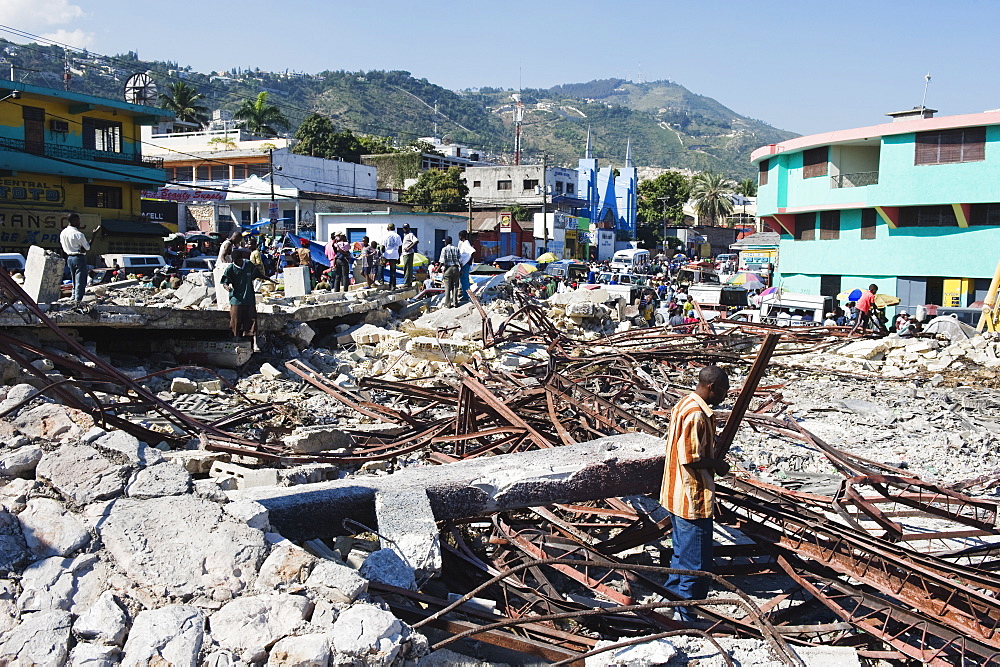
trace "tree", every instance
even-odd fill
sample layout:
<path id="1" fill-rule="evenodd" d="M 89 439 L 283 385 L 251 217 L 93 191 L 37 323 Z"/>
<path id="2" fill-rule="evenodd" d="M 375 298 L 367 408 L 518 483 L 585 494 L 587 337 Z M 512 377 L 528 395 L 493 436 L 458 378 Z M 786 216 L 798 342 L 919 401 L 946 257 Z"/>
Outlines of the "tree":
<path id="1" fill-rule="evenodd" d="M 327 158 L 330 148 L 330 138 L 335 131 L 329 117 L 314 113 L 303 121 L 294 134 L 295 143 L 291 149 L 291 153 Z"/>
<path id="2" fill-rule="evenodd" d="M 423 172 L 418 178 L 417 182 L 406 191 L 403 197 L 404 202 L 414 204 L 424 211 L 431 212 L 436 211 L 459 210 L 463 209 L 468 192 L 468 188 L 461 178 L 461 170 L 457 167 L 452 167 L 445 171 L 433 169 Z"/>
<path id="3" fill-rule="evenodd" d="M 315 113 L 304 120 L 295 133 L 296 144 L 290 149 L 293 153 L 329 159 L 339 158 L 343 160 L 358 163 L 362 154 L 381 154 L 397 152 L 392 146 L 391 139 L 374 136 L 356 136 L 349 129 L 342 132 L 335 131 L 332 123 L 328 117 Z"/>
<path id="4" fill-rule="evenodd" d="M 406 144 L 405 149 L 417 152 L 442 156 L 444 155 L 434 147 L 434 145 L 429 142 L 420 140 L 412 140 Z"/>
<path id="5" fill-rule="evenodd" d="M 387 154 L 399 152 L 394 146 L 392 138 L 373 135 L 363 135 L 357 137 L 362 149 L 362 154 Z"/>
<path id="6" fill-rule="evenodd" d="M 757 197 L 757 184 L 754 179 L 747 178 L 740 181 L 736 186 L 735 193 L 745 197 Z"/>
<path id="7" fill-rule="evenodd" d="M 689 198 L 691 182 L 683 173 L 668 171 L 653 179 L 640 182 L 638 188 L 637 216 L 638 220 L 637 235 L 645 247 L 659 247 L 663 242 L 664 219 L 667 223 L 676 225 L 683 221 L 683 207 Z"/>
<path id="8" fill-rule="evenodd" d="M 207 124 L 209 117 L 209 108 L 199 102 L 206 98 L 192 86 L 187 85 L 184 81 L 178 81 L 168 86 L 169 93 L 160 93 L 159 98 L 160 107 L 173 112 L 178 120 L 192 123 L 196 123 L 200 126 Z"/>
<path id="9" fill-rule="evenodd" d="M 700 221 L 706 218 L 708 226 L 716 226 L 720 220 L 724 222 L 733 209 L 731 196 L 735 184 L 729 179 L 722 175 L 714 172 L 700 172 L 693 177 L 690 196 L 694 202 L 694 207 Z"/>
<path id="10" fill-rule="evenodd" d="M 277 136 L 280 130 L 287 130 L 291 124 L 277 106 L 267 103 L 268 95 L 267 91 L 261 91 L 256 98 L 245 99 L 234 113 L 233 118 L 240 121 L 242 127 L 255 134 L 267 136 Z"/>

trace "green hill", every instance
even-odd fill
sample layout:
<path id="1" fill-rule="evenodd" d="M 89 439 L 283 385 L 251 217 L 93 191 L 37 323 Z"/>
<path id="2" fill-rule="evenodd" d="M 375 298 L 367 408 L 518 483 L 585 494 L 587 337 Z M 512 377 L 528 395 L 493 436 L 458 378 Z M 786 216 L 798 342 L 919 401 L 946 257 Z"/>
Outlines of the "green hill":
<path id="1" fill-rule="evenodd" d="M 240 68 L 213 75 L 195 72 L 174 62 L 140 60 L 135 53 L 108 57 L 81 52 L 70 54 L 71 90 L 120 99 L 125 79 L 132 73 L 149 71 L 162 92 L 171 82 L 182 78 L 205 95 L 208 107 L 234 110 L 242 100 L 264 89 L 296 126 L 313 111 L 329 115 L 339 129 L 394 137 L 401 143 L 432 134 L 436 120 L 439 135 L 479 149 L 499 160 L 509 159 L 513 149 L 513 91 L 488 88 L 453 92 L 403 71 L 325 71 L 317 74 L 265 72 Z M 592 133 L 595 155 L 608 164 L 622 164 L 627 140 L 631 140 L 636 165 L 718 170 L 738 178 L 752 175 L 748 155 L 754 148 L 796 136 L 732 111 L 714 99 L 692 93 L 681 85 L 666 81 L 636 84 L 618 78 L 521 91 L 526 110 L 523 128 L 524 160 L 537 161 L 544 151 L 551 163 L 574 165 L 583 152 L 588 126 Z M 22 45 L 0 40 L 0 53 L 14 62 L 19 80 L 62 89 L 63 49 L 32 44 Z"/>

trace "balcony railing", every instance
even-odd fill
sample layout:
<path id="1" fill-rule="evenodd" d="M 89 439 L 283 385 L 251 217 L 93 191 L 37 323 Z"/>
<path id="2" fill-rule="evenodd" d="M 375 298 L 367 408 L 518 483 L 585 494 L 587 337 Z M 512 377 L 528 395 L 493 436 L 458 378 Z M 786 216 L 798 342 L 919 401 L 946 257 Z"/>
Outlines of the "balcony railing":
<path id="1" fill-rule="evenodd" d="M 11 151 L 66 160 L 99 162 L 161 169 L 163 164 L 163 157 L 147 157 L 137 153 L 122 153 L 97 150 L 52 143 L 28 142 L 21 140 L 6 138 L 0 138 L 0 150 Z"/>
<path id="2" fill-rule="evenodd" d="M 870 171 L 866 172 L 860 172 L 843 174 L 831 176 L 832 182 L 831 188 L 839 188 L 860 187 L 878 184 L 879 171 Z"/>

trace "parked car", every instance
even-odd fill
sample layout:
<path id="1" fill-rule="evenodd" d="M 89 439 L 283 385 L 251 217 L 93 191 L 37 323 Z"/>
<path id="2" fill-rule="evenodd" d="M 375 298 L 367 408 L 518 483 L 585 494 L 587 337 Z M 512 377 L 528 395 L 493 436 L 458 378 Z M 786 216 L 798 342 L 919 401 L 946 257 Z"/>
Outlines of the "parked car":
<path id="1" fill-rule="evenodd" d="M 181 276 L 185 276 L 193 272 L 209 271 L 210 272 L 214 270 L 217 259 L 216 257 L 204 256 L 203 257 L 189 258 L 184 259 L 179 271 Z"/>
<path id="2" fill-rule="evenodd" d="M 24 256 L 18 253 L 0 253 L 0 265 L 11 274 L 19 273 L 23 273 L 26 265 Z"/>
<path id="3" fill-rule="evenodd" d="M 127 274 L 134 274 L 140 276 L 148 276 L 153 274 L 157 270 L 165 267 L 166 263 L 163 257 L 159 255 L 115 254 L 100 255 L 100 259 L 103 264 L 103 268 L 112 268 L 119 267 L 124 269 Z"/>

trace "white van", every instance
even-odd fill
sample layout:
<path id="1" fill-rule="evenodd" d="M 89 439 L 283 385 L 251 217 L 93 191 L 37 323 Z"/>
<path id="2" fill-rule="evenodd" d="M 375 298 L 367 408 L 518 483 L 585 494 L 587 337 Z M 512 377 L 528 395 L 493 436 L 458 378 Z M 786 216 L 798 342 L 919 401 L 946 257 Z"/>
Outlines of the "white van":
<path id="1" fill-rule="evenodd" d="M 23 273 L 25 269 L 26 263 L 25 257 L 18 253 L 0 253 L 0 265 L 12 275 L 18 273 Z"/>
<path id="2" fill-rule="evenodd" d="M 627 249 L 616 251 L 613 255 L 610 266 L 611 270 L 630 273 L 641 267 L 650 263 L 650 254 L 648 250 L 642 249 Z"/>
<path id="3" fill-rule="evenodd" d="M 158 269 L 165 267 L 166 263 L 163 257 L 158 255 L 109 254 L 100 255 L 105 267 L 110 268 L 120 267 L 125 269 L 126 273 L 147 276 L 152 274 Z"/>

